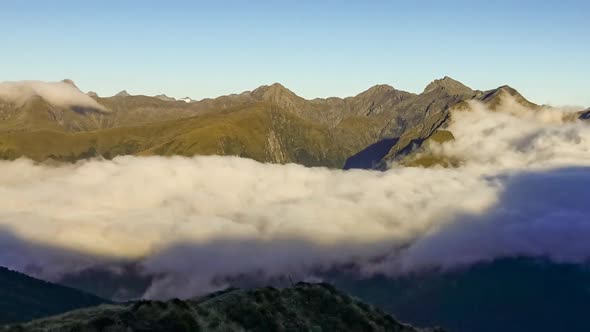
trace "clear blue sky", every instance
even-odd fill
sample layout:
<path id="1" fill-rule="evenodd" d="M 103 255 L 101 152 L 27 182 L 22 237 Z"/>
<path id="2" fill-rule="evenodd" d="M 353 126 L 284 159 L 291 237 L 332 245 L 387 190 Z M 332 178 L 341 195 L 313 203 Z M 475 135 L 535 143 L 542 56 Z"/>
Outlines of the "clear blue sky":
<path id="1" fill-rule="evenodd" d="M 375 84 L 384 83 L 413 92 L 420 92 L 430 80 L 448 75 L 474 88 L 489 89 L 505 84 L 515 87 L 531 100 L 540 103 L 590 105 L 590 1 L 451 1 L 303 1 L 287 0 L 265 1 L 131 1 L 119 0 L 81 1 L 9 0 L 0 2 L 0 81 L 29 79 L 52 80 L 71 78 L 85 91 L 93 90 L 102 95 L 111 95 L 123 89 L 135 94 L 166 94 L 177 97 L 189 96 L 197 99 L 250 90 L 260 85 L 280 82 L 305 98 L 353 95 Z"/>

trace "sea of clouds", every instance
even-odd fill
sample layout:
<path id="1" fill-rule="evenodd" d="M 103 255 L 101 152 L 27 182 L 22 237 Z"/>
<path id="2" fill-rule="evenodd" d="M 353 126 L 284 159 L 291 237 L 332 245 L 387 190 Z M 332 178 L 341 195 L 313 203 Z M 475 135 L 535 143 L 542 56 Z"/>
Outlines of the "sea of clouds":
<path id="1" fill-rule="evenodd" d="M 431 144 L 427 151 L 462 160 L 458 168 L 428 168 L 391 166 L 388 171 L 346 170 L 267 164 L 236 157 L 118 157 L 111 161 L 93 160 L 58 166 L 40 164 L 24 159 L 0 163 L 0 265 L 52 280 L 101 264 L 135 262 L 144 274 L 155 277 L 145 296 L 159 298 L 193 296 L 220 287 L 219 278 L 251 274 L 269 278 L 289 274 L 301 275 L 353 262 L 365 274 L 379 273 L 392 275 L 436 267 L 449 268 L 509 256 L 544 256 L 556 261 L 586 262 L 590 253 L 590 124 L 572 120 L 571 110 L 549 109 L 529 110 L 509 99 L 494 112 L 477 103 L 472 103 L 472 111 L 455 113 L 450 128 L 456 139 L 441 145 Z"/>

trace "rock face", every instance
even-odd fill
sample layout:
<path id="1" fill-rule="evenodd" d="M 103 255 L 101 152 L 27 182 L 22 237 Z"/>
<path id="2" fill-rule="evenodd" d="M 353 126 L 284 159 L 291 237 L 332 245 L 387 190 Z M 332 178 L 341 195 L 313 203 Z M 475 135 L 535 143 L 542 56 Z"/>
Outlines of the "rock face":
<path id="1" fill-rule="evenodd" d="M 185 103 L 162 96 L 130 96 L 125 90 L 111 98 L 94 97 L 90 100 L 109 112 L 87 112 L 85 108 L 57 106 L 40 97 L 20 106 L 0 100 L 0 137 L 0 159 L 12 159 L 24 156 L 37 160 L 52 159 L 72 161 L 99 154 L 107 158 L 128 154 L 143 155 L 236 155 L 264 162 L 281 163 L 297 163 L 309 166 L 323 166 L 339 168 L 384 168 L 390 162 L 399 160 L 419 146 L 447 123 L 453 110 L 469 108 L 468 100 L 476 99 L 492 106 L 500 102 L 504 96 L 512 96 L 524 104 L 534 106 L 508 85 L 486 92 L 474 90 L 448 77 L 429 83 L 422 94 L 407 93 L 388 85 L 376 85 L 353 97 L 305 100 L 278 83 L 237 94 Z"/>
<path id="2" fill-rule="evenodd" d="M 216 293 L 203 298 L 185 301 L 173 300 L 168 302 L 150 301 L 142 301 L 126 305 L 107 305 L 74 312 L 17 326 L 8 327 L 4 331 L 81 331 L 142 331 L 146 332 L 167 331 L 187 332 L 198 331 L 360 331 L 387 331 L 394 332 L 443 331 L 439 329 L 422 330 L 400 323 L 387 314 L 381 311 L 339 292 L 327 284 L 309 284 L 301 283 L 291 288 L 285 289 L 265 288 L 251 291 L 239 290 L 230 290 Z"/>
<path id="3" fill-rule="evenodd" d="M 17 321 L 24 321 L 57 314 L 76 309 L 93 306 L 110 302 L 92 295 L 70 288 L 46 282 L 0 267 L 0 325 Z"/>
<path id="4" fill-rule="evenodd" d="M 398 102 L 388 107 L 385 114 L 388 120 L 381 130 L 376 142 L 357 154 L 349 158 L 345 164 L 345 168 L 385 168 L 388 162 L 395 161 L 411 151 L 429 137 L 448 120 L 451 107 L 463 101 L 477 97 L 477 92 L 446 76 L 445 78 L 431 82 L 420 95 L 407 96 Z"/>

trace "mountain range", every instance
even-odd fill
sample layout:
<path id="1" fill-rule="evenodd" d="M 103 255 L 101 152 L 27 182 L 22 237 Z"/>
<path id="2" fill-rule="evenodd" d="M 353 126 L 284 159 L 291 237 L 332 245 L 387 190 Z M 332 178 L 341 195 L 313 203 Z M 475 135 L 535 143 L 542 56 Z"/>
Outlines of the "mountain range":
<path id="1" fill-rule="evenodd" d="M 39 161 L 50 159 L 72 162 L 81 159 L 100 156 L 107 159 L 122 155 L 234 155 L 272 163 L 297 163 L 308 166 L 323 166 L 337 168 L 382 168 L 386 162 L 398 160 L 429 139 L 452 139 L 452 133 L 445 131 L 453 112 L 469 108 L 468 100 L 477 100 L 494 109 L 507 95 L 526 107 L 536 107 L 513 88 L 506 86 L 487 91 L 474 90 L 449 77 L 432 81 L 420 95 L 403 91 L 388 85 L 376 85 L 353 97 L 305 100 L 278 83 L 259 87 L 251 91 L 198 101 L 178 100 L 162 95 L 152 97 L 131 95 L 123 91 L 112 97 L 100 97 L 94 93 L 83 94 L 71 80 L 63 80 L 60 89 L 71 89 L 89 100 L 81 105 L 72 102 L 59 105 L 46 93 L 30 93 L 24 98 L 8 98 L 0 92 L 0 159 L 12 159 L 27 157 Z M 579 114 L 581 118 L 587 118 L 587 112 Z"/>

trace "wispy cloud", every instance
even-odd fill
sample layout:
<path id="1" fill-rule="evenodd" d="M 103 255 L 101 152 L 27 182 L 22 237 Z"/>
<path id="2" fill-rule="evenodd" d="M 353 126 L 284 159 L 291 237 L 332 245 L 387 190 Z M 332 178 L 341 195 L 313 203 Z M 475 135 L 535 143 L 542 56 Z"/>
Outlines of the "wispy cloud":
<path id="1" fill-rule="evenodd" d="M 17 81 L 13 82 L 4 82 L 0 83 L 0 99 L 21 105 L 34 96 L 38 96 L 42 98 L 52 105 L 64 107 L 83 107 L 105 112 L 107 109 L 89 96 L 80 91 L 71 81 L 52 82 L 32 81 Z"/>

